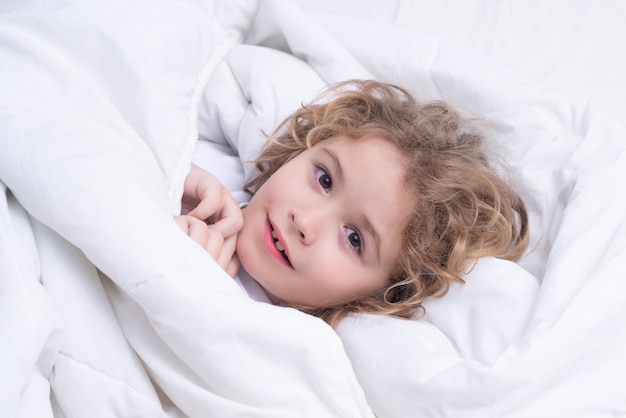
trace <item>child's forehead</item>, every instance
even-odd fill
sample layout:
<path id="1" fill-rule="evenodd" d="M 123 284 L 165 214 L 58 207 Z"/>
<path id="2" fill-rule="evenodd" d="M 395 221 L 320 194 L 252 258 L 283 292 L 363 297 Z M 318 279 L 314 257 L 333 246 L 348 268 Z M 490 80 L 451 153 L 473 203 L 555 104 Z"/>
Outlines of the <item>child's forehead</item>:
<path id="1" fill-rule="evenodd" d="M 362 136 L 364 137 L 353 138 L 345 136 L 334 136 L 319 142 L 309 150 L 319 153 L 327 154 L 345 165 L 351 164 L 352 165 L 359 160 L 366 160 L 368 164 L 364 165 L 369 169 L 374 169 L 379 166 L 387 165 L 391 165 L 400 169 L 404 173 L 403 178 L 406 178 L 407 173 L 405 160 L 398 146 L 384 137 L 375 135 Z"/>
<path id="2" fill-rule="evenodd" d="M 413 193 L 409 192 L 406 169 L 402 161 L 402 156 L 396 147 L 388 141 L 379 137 L 372 136 L 356 139 L 341 137 L 333 137 L 319 144 L 312 150 L 321 158 L 325 158 L 337 182 L 346 189 L 342 190 L 348 197 L 346 204 L 353 203 L 366 209 L 371 207 L 380 208 L 383 214 L 385 210 L 380 203 L 396 206 L 406 206 L 408 201 L 412 199 Z"/>

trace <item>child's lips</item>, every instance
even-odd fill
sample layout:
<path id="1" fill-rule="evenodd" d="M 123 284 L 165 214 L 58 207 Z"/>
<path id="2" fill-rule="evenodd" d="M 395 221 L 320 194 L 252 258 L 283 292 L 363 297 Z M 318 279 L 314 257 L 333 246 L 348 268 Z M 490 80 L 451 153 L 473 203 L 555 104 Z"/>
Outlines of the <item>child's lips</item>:
<path id="1" fill-rule="evenodd" d="M 285 244 L 285 240 L 279 230 L 275 228 L 268 216 L 268 218 L 264 234 L 264 243 L 269 252 L 272 257 L 281 263 L 291 268 L 293 268 L 290 261 L 288 250 Z"/>

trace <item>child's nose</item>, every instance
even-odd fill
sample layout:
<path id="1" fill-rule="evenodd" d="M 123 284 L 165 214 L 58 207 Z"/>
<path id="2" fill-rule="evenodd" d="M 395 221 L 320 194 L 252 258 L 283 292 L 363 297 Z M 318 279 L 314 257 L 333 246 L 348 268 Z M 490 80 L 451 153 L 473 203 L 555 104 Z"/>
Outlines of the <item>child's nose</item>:
<path id="1" fill-rule="evenodd" d="M 294 228 L 299 235 L 302 242 L 307 245 L 314 242 L 322 228 L 322 222 L 326 215 L 324 210 L 321 208 L 316 208 L 310 207 L 305 209 L 295 210 L 291 213 L 291 217 Z"/>

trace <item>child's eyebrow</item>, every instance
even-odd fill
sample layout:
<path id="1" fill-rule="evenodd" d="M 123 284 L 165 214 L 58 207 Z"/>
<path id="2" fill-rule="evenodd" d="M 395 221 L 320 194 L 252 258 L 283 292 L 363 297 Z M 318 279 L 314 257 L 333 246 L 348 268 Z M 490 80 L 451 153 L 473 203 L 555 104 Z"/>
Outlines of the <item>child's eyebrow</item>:
<path id="1" fill-rule="evenodd" d="M 376 258 L 376 262 L 380 264 L 380 236 L 372 223 L 364 212 L 360 220 L 364 227 L 369 233 L 372 237 L 374 242 L 374 253 Z M 339 158 L 336 153 L 332 150 L 325 148 L 321 148 L 321 151 L 325 153 L 330 159 L 332 163 L 337 180 L 343 185 L 344 181 L 342 166 Z"/>

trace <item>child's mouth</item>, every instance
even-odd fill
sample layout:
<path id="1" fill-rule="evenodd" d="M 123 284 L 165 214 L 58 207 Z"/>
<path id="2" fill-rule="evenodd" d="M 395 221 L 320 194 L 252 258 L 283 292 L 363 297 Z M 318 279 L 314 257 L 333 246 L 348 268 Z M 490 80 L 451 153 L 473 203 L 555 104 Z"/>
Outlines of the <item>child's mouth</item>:
<path id="1" fill-rule="evenodd" d="M 271 233 L 276 247 L 282 255 L 286 262 L 291 266 L 291 262 L 290 262 L 288 257 L 286 254 L 285 249 L 282 244 L 279 240 L 277 236 L 276 232 L 272 226 L 272 230 Z"/>

